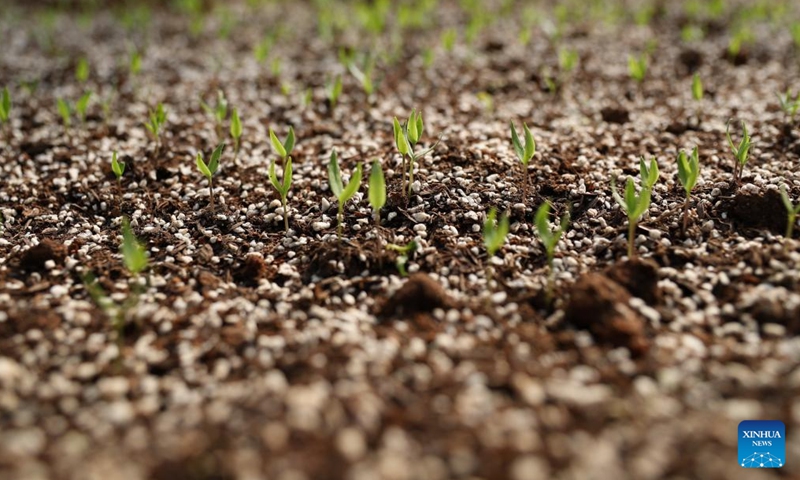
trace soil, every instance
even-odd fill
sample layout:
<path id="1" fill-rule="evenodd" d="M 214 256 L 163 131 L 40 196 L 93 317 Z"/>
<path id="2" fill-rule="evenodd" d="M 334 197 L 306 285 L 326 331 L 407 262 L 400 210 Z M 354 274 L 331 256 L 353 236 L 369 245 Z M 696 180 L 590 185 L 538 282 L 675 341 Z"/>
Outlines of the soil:
<path id="1" fill-rule="evenodd" d="M 0 478 L 5 479 L 505 479 L 800 478 L 800 250 L 798 239 L 784 238 L 787 216 L 778 190 L 783 184 L 796 204 L 800 198 L 800 133 L 797 122 L 781 111 L 774 93 L 800 89 L 800 48 L 789 35 L 789 21 L 800 17 L 796 4 L 774 0 L 765 13 L 746 1 L 728 1 L 722 14 L 684 9 L 681 2 L 657 1 L 648 24 L 637 24 L 631 12 L 648 2 L 612 2 L 562 21 L 564 8 L 541 4 L 539 14 L 510 2 L 419 2 L 419 25 L 398 27 L 415 16 L 392 1 L 384 35 L 370 31 L 368 2 L 198 2 L 198 8 L 119 2 L 25 2 L 2 7 L 0 86 L 8 86 L 13 98 L 10 122 L 0 129 Z M 783 468 L 743 471 L 737 461 L 736 426 L 744 419 L 776 419 L 786 423 L 787 462 Z M 363 162 L 365 184 L 374 158 L 382 162 L 389 196 L 376 227 L 366 184 L 345 204 L 342 239 L 337 236 L 337 204 L 328 185 L 327 161 L 335 148 L 345 180 Z M 638 178 L 641 156 L 656 157 L 661 172 L 649 209 L 635 228 L 635 258 L 627 258 L 627 217 L 611 196 L 612 179 Z M 405 120 L 414 108 L 423 113 L 425 129 L 417 149 L 433 149 L 417 162 L 411 196 L 404 194 L 391 119 Z M 271 128 L 283 139 L 291 125 L 297 135 L 287 213 L 270 183 Z M 551 203 L 554 223 L 569 211 L 572 222 L 555 250 L 552 297 L 547 293 L 551 270 L 532 220 L 544 200 Z M 702 175 L 690 197 L 688 230 L 682 230 L 685 193 L 678 181 L 676 156 L 698 146 Z M 510 139 L 509 122 L 528 124 L 537 142 L 527 187 Z M 120 252 L 122 217 L 146 247 L 149 265 L 139 276 L 128 272 Z M 242 148 L 234 155 L 228 118 L 219 125 L 200 105 L 215 102 L 220 90 L 242 118 Z M 480 232 L 492 207 L 510 217 L 508 242 L 490 259 Z M 741 120 L 753 137 L 751 155 L 737 186 L 725 125 L 739 144 Z M 93 92 L 85 120 L 64 127 L 55 106 L 57 97 L 73 103 L 86 91 Z M 227 143 L 211 190 L 194 165 L 197 152 L 207 157 L 221 140 Z M 374 62 L 374 92 L 370 95 L 341 60 L 351 51 L 359 68 L 366 52 Z M 628 76 L 628 57 L 650 51 L 646 78 L 639 84 Z M 158 142 L 143 126 L 159 101 L 168 111 Z M 396 249 L 414 240 L 418 246 L 400 275 Z M 737 29 L 747 27 L 751 34 L 735 56 L 727 49 Z M 578 52 L 574 70 L 559 67 L 559 49 Z M 692 74 L 703 78 L 704 99 L 692 100 Z M 110 168 L 114 151 L 127 167 L 119 182 Z M 343 92 L 334 105 L 327 86 L 339 74 Z M 140 73 L 128 68 L 133 48 L 143 54 Z M 90 66 L 87 80 L 75 76 L 82 57 Z M 681 36 L 688 25 L 704 33 L 695 39 Z M 452 28 L 457 38 L 451 50 L 442 39 Z M 254 52 L 270 46 L 262 61 Z"/>

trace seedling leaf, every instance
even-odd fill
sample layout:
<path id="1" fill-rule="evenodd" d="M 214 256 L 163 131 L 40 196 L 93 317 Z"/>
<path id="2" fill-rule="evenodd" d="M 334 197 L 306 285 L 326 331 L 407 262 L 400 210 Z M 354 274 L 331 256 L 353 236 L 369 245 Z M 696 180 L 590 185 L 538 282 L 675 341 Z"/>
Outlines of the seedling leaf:
<path id="1" fill-rule="evenodd" d="M 127 269 L 136 276 L 147 267 L 148 260 L 146 249 L 135 236 L 132 231 L 129 222 L 127 218 L 123 218 L 122 225 L 123 242 L 121 248 L 124 263 Z"/>

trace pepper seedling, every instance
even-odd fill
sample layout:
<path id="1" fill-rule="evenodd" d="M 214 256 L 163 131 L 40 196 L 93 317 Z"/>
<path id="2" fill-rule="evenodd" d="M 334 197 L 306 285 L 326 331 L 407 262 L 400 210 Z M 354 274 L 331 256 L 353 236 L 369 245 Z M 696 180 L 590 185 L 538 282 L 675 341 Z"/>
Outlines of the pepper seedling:
<path id="1" fill-rule="evenodd" d="M 82 125 L 85 124 L 87 112 L 92 93 L 90 92 L 85 92 L 75 103 L 75 111 Z"/>
<path id="2" fill-rule="evenodd" d="M 62 123 L 65 129 L 69 129 L 71 125 L 71 121 L 72 109 L 67 101 L 61 98 L 57 98 L 57 110 L 62 120 Z"/>
<path id="3" fill-rule="evenodd" d="M 380 211 L 383 207 L 385 205 L 387 196 L 384 174 L 380 163 L 378 159 L 374 159 L 370 173 L 369 184 L 369 202 L 374 212 L 375 222 L 376 226 L 380 226 Z"/>
<path id="4" fill-rule="evenodd" d="M 629 74 L 637 83 L 641 84 L 644 80 L 647 72 L 647 68 L 648 60 L 646 54 L 642 54 L 637 57 L 637 56 L 630 55 L 628 59 Z"/>
<path id="5" fill-rule="evenodd" d="M 780 108 L 783 111 L 786 118 L 786 123 L 792 123 L 797 112 L 800 107 L 800 91 L 794 100 L 792 100 L 792 93 L 788 89 L 784 94 L 776 93 Z"/>
<path id="6" fill-rule="evenodd" d="M 800 203 L 794 206 L 784 185 L 781 185 L 780 190 L 781 197 L 787 211 L 787 226 L 785 236 L 788 239 L 792 238 L 794 225 L 796 223 L 798 214 L 800 214 Z"/>
<path id="7" fill-rule="evenodd" d="M 332 113 L 336 106 L 343 89 L 343 85 L 341 75 L 337 75 L 333 80 L 329 80 L 326 86 L 327 100 L 328 100 L 329 110 Z"/>
<path id="8" fill-rule="evenodd" d="M 528 166 L 530 161 L 535 154 L 536 150 L 536 144 L 531 132 L 525 123 L 523 123 L 523 127 L 525 140 L 525 144 L 523 146 L 519 138 L 513 122 L 510 123 L 512 144 L 518 159 L 522 162 L 524 176 L 523 185 L 523 197 L 527 199 L 527 194 L 529 182 Z"/>
<path id="9" fill-rule="evenodd" d="M 211 155 L 209 163 L 205 163 L 202 153 L 198 152 L 196 159 L 196 164 L 199 171 L 207 178 L 209 187 L 210 205 L 212 209 L 214 205 L 213 184 L 213 175 L 217 172 L 219 165 L 219 161 L 225 145 L 224 142 L 218 145 Z"/>
<path id="10" fill-rule="evenodd" d="M 216 104 L 212 106 L 208 104 L 201 99 L 201 108 L 215 120 L 215 128 L 218 138 L 222 138 L 222 125 L 228 114 L 228 102 L 222 90 L 217 90 L 217 99 Z"/>
<path id="11" fill-rule="evenodd" d="M 272 146 L 274 151 L 284 160 L 291 154 L 295 145 L 295 134 L 293 129 L 290 125 L 287 136 L 284 142 L 280 141 L 274 132 L 270 127 L 269 133 Z"/>
<path id="12" fill-rule="evenodd" d="M 701 107 L 704 94 L 704 89 L 701 78 L 697 72 L 693 76 L 691 89 L 693 98 L 697 104 L 696 114 L 698 125 L 701 123 L 701 115 L 702 109 Z"/>
<path id="13" fill-rule="evenodd" d="M 0 125 L 3 125 L 6 129 L 7 138 L 10 139 L 11 135 L 11 130 L 10 115 L 12 106 L 10 93 L 8 87 L 4 87 L 2 94 L 2 98 L 0 101 Z"/>
<path id="14" fill-rule="evenodd" d="M 358 163 L 356 168 L 345 188 L 343 184 L 339 167 L 337 154 L 335 150 L 331 154 L 328 169 L 329 183 L 331 190 L 338 200 L 338 205 L 337 222 L 338 220 L 337 233 L 338 239 L 341 241 L 343 226 L 343 212 L 344 204 L 354 196 L 360 186 L 362 177 L 362 164 Z"/>
<path id="15" fill-rule="evenodd" d="M 85 57 L 81 57 L 76 65 L 75 72 L 75 77 L 78 82 L 82 83 L 88 80 L 90 69 L 88 61 Z"/>
<path id="16" fill-rule="evenodd" d="M 548 201 L 540 206 L 535 215 L 534 219 L 535 227 L 546 252 L 549 272 L 546 293 L 547 304 L 549 304 L 552 298 L 555 280 L 554 257 L 555 249 L 560 239 L 567 228 L 570 220 L 569 212 L 563 215 L 557 228 L 552 228 L 549 221 L 550 205 Z"/>
<path id="17" fill-rule="evenodd" d="M 162 103 L 159 102 L 155 108 L 149 112 L 148 121 L 144 123 L 146 128 L 156 142 L 156 149 L 161 145 L 160 138 L 161 131 L 166 121 L 166 116 L 167 114 Z"/>
<path id="18" fill-rule="evenodd" d="M 738 146 L 735 145 L 731 137 L 729 129 L 730 123 L 726 124 L 726 133 L 728 142 L 736 160 L 734 167 L 733 179 L 737 186 L 740 184 L 743 169 L 749 158 L 749 151 L 751 147 L 751 138 L 748 133 L 745 122 L 741 120 L 741 124 L 743 129 L 743 136 Z"/>
<path id="19" fill-rule="evenodd" d="M 613 178 L 611 183 L 613 197 L 615 200 L 626 213 L 629 221 L 628 238 L 628 257 L 633 258 L 635 253 L 634 246 L 636 225 L 642 215 L 646 212 L 649 207 L 651 198 L 651 190 L 643 187 L 637 197 L 633 179 L 628 177 L 624 194 L 624 198 L 620 196 L 616 188 L 615 181 Z"/>
<path id="20" fill-rule="evenodd" d="M 487 215 L 486 219 L 483 226 L 483 239 L 484 245 L 487 251 L 489 261 L 504 244 L 509 231 L 509 220 L 506 214 L 502 214 L 498 222 L 496 208 L 493 207 Z M 487 261 L 487 270 L 486 272 L 487 286 L 491 283 L 492 271 Z"/>
<path id="21" fill-rule="evenodd" d="M 414 180 L 414 169 L 416 161 L 422 158 L 429 153 L 434 150 L 439 140 L 431 147 L 419 153 L 414 153 L 414 148 L 422 136 L 424 131 L 424 125 L 422 115 L 413 110 L 405 126 L 401 126 L 399 121 L 395 116 L 393 119 L 393 132 L 396 146 L 402 157 L 403 163 L 403 189 L 407 196 L 411 196 Z M 409 158 L 408 167 L 408 176 L 407 193 L 405 186 L 406 176 L 405 172 L 406 168 L 406 154 Z"/>
<path id="22" fill-rule="evenodd" d="M 241 121 L 239 115 L 237 108 L 233 108 L 231 116 L 230 129 L 230 133 L 234 141 L 234 161 L 238 156 L 240 145 L 240 139 L 243 133 Z"/>
<path id="23" fill-rule="evenodd" d="M 118 188 L 121 187 L 121 178 L 124 173 L 126 166 L 125 162 L 121 161 L 118 161 L 117 157 L 117 153 L 118 152 L 114 151 L 112 156 L 111 167 L 112 171 L 116 177 L 118 184 Z"/>
<path id="24" fill-rule="evenodd" d="M 410 255 L 418 249 L 417 241 L 413 240 L 405 245 L 390 244 L 386 245 L 386 249 L 398 252 L 398 255 L 395 264 L 401 277 L 406 277 L 408 274 L 406 268 L 407 263 Z"/>
<path id="25" fill-rule="evenodd" d="M 282 182 L 279 182 L 276 174 L 275 161 L 274 159 L 271 163 L 269 173 L 269 177 L 272 184 L 275 189 L 280 195 L 282 204 L 285 230 L 288 234 L 289 229 L 288 218 L 287 198 L 292 182 L 292 161 L 291 157 L 288 157 L 285 162 Z"/>
<path id="26" fill-rule="evenodd" d="M 688 208 L 692 191 L 699 177 L 699 158 L 698 149 L 696 146 L 689 157 L 682 149 L 679 153 L 678 158 L 678 178 L 686 193 L 683 210 L 683 215 L 682 232 L 685 234 L 688 224 Z"/>
<path id="27" fill-rule="evenodd" d="M 644 187 L 652 191 L 652 190 L 658 179 L 659 175 L 659 171 L 656 159 L 652 157 L 648 165 L 645 161 L 645 157 L 640 157 L 640 173 Z"/>

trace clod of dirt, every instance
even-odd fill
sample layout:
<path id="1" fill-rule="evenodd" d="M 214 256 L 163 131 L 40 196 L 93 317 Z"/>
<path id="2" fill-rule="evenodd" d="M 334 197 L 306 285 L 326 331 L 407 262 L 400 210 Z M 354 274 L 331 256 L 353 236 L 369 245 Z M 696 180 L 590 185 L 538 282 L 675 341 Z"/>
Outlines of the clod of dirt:
<path id="1" fill-rule="evenodd" d="M 729 204 L 727 209 L 733 220 L 745 227 L 754 228 L 765 228 L 776 234 L 783 234 L 786 228 L 787 216 L 780 194 L 774 190 L 767 190 L 766 192 L 757 194 L 743 193 L 737 194 Z"/>
<path id="2" fill-rule="evenodd" d="M 651 260 L 635 258 L 625 262 L 621 262 L 614 264 L 605 271 L 606 276 L 627 289 L 630 294 L 643 300 L 651 306 L 660 303 L 662 297 L 661 292 L 658 286 L 658 267 L 656 263 Z"/>
<path id="3" fill-rule="evenodd" d="M 387 300 L 380 310 L 382 316 L 409 315 L 416 313 L 432 312 L 435 308 L 451 308 L 455 306 L 455 302 L 444 290 L 440 284 L 424 273 L 417 273 L 410 276 L 404 285 Z"/>
<path id="4" fill-rule="evenodd" d="M 630 119 L 628 110 L 624 108 L 618 107 L 605 107 L 600 111 L 601 115 L 603 121 L 608 123 L 623 124 L 627 123 Z"/>
<path id="5" fill-rule="evenodd" d="M 58 265 L 62 265 L 66 255 L 66 248 L 61 244 L 50 239 L 44 239 L 38 245 L 34 246 L 23 252 L 20 258 L 19 265 L 20 270 L 28 272 L 42 272 L 46 270 L 46 265 L 47 261 L 52 260 Z"/>
<path id="6" fill-rule="evenodd" d="M 589 330 L 598 342 L 618 346 L 627 347 L 633 355 L 638 356 L 645 354 L 649 348 L 649 341 L 646 336 L 643 319 L 627 305 L 631 296 L 624 287 L 602 274 L 591 273 L 581 277 L 572 287 L 564 318 L 566 322 L 578 328 Z"/>
<path id="7" fill-rule="evenodd" d="M 262 257 L 257 255 L 248 255 L 244 261 L 233 273 L 233 278 L 236 283 L 246 286 L 257 286 L 260 280 L 266 277 L 268 268 L 266 263 Z"/>

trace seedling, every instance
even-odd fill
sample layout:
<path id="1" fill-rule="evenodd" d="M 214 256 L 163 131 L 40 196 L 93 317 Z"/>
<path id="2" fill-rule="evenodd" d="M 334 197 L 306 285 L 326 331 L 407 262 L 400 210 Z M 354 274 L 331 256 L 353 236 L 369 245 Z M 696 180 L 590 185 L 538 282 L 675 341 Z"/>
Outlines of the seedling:
<path id="1" fill-rule="evenodd" d="M 283 173 L 282 182 L 279 182 L 276 174 L 275 161 L 271 162 L 269 173 L 270 180 L 273 186 L 280 196 L 282 204 L 285 230 L 288 234 L 289 229 L 288 220 L 287 198 L 292 182 L 292 160 L 289 156 L 285 161 L 284 171 Z"/>
<path id="2" fill-rule="evenodd" d="M 0 102 L 0 125 L 4 125 L 7 130 L 7 138 L 11 139 L 10 138 L 11 134 L 10 129 L 10 115 L 12 106 L 10 94 L 8 87 L 4 87 L 2 94 L 2 98 Z"/>
<path id="3" fill-rule="evenodd" d="M 411 196 L 414 179 L 414 169 L 416 161 L 422 158 L 433 150 L 438 142 L 428 149 L 418 153 L 414 153 L 414 148 L 422 136 L 424 129 L 422 114 L 413 110 L 405 126 L 401 126 L 397 118 L 393 118 L 393 130 L 396 147 L 402 156 L 403 162 L 403 175 L 404 191 L 406 191 L 405 185 L 406 177 L 405 173 L 406 169 L 406 154 L 409 158 L 408 167 L 408 177 L 407 196 Z"/>
<path id="4" fill-rule="evenodd" d="M 331 112 L 335 109 L 338 99 L 342 92 L 343 86 L 342 82 L 341 75 L 337 75 L 333 81 L 329 81 L 326 88 L 329 107 Z"/>
<path id="5" fill-rule="evenodd" d="M 642 188 L 639 195 L 637 197 L 633 179 L 628 177 L 623 198 L 618 194 L 614 180 L 612 178 L 612 192 L 615 200 L 626 213 L 629 221 L 628 240 L 628 257 L 633 259 L 635 252 L 634 247 L 635 231 L 637 223 L 642 215 L 646 212 L 649 207 L 651 198 L 651 191 L 647 188 Z"/>
<path id="6" fill-rule="evenodd" d="M 121 246 L 121 252 L 123 257 L 123 261 L 128 271 L 136 277 L 148 267 L 148 259 L 146 249 L 142 243 L 137 239 L 132 230 L 128 219 L 124 217 L 122 225 L 123 242 Z"/>
<path id="7" fill-rule="evenodd" d="M 736 160 L 733 175 L 734 181 L 737 186 L 740 184 L 743 169 L 749 158 L 749 152 L 751 145 L 751 139 L 748 133 L 745 122 L 741 120 L 741 124 L 743 129 L 743 136 L 738 146 L 735 145 L 731 137 L 729 130 L 730 122 L 726 125 L 726 133 L 729 145 L 733 153 Z"/>
<path id="8" fill-rule="evenodd" d="M 785 123 L 792 123 L 797 112 L 800 107 L 800 91 L 793 101 L 791 90 L 787 90 L 784 94 L 776 93 L 781 110 L 784 112 L 787 122 Z"/>
<path id="9" fill-rule="evenodd" d="M 295 136 L 293 128 L 290 125 L 287 136 L 284 142 L 280 141 L 272 129 L 269 130 L 270 138 L 273 149 L 284 161 L 291 154 L 295 144 Z"/>
<path id="10" fill-rule="evenodd" d="M 546 252 L 549 272 L 546 293 L 547 304 L 552 300 L 555 280 L 555 272 L 553 264 L 555 249 L 561 237 L 566 230 L 570 220 L 569 212 L 562 216 L 559 226 L 556 228 L 552 228 L 548 219 L 549 218 L 550 206 L 549 202 L 546 202 L 539 207 L 535 216 L 534 221 L 537 231 Z"/>
<path id="11" fill-rule="evenodd" d="M 629 73 L 632 79 L 634 79 L 637 83 L 641 84 L 644 80 L 647 72 L 648 60 L 646 54 L 642 54 L 637 57 L 637 56 L 630 55 L 628 61 Z"/>
<path id="12" fill-rule="evenodd" d="M 692 87 L 692 96 L 695 101 L 701 102 L 703 98 L 704 92 L 702 81 L 698 73 L 693 74 Z"/>
<path id="13" fill-rule="evenodd" d="M 457 31 L 453 28 L 449 28 L 443 32 L 441 36 L 441 43 L 444 50 L 448 53 L 452 51 L 455 45 L 457 38 Z"/>
<path id="14" fill-rule="evenodd" d="M 129 62 L 129 70 L 130 76 L 135 76 L 139 74 L 141 70 L 142 57 L 139 51 L 135 49 L 131 51 Z"/>
<path id="15" fill-rule="evenodd" d="M 58 97 L 57 102 L 57 108 L 58 112 L 61 117 L 65 129 L 69 129 L 71 125 L 71 117 L 72 111 L 70 106 L 68 102 Z"/>
<path id="16" fill-rule="evenodd" d="M 234 160 L 238 156 L 240 145 L 240 139 L 242 135 L 242 126 L 241 122 L 237 108 L 233 108 L 231 116 L 230 133 L 234 140 L 234 145 L 235 155 Z"/>
<path id="17" fill-rule="evenodd" d="M 372 165 L 369 181 L 369 202 L 374 212 L 376 226 L 380 226 L 380 211 L 383 207 L 385 205 L 387 196 L 384 174 L 379 160 L 375 159 Z"/>
<path id="18" fill-rule="evenodd" d="M 75 111 L 82 125 L 85 124 L 86 116 L 90 99 L 91 99 L 92 92 L 87 92 L 81 96 L 75 104 Z"/>
<path id="19" fill-rule="evenodd" d="M 354 196 L 360 186 L 362 177 L 362 164 L 358 163 L 355 171 L 346 186 L 343 185 L 336 152 L 335 149 L 331 154 L 328 169 L 329 183 L 331 190 L 338 200 L 338 210 L 337 219 L 338 223 L 337 232 L 338 239 L 341 241 L 343 226 L 343 212 L 344 204 Z"/>
<path id="20" fill-rule="evenodd" d="M 500 248 L 504 245 L 509 229 L 509 218 L 504 213 L 497 221 L 497 215 L 496 208 L 492 208 L 488 214 L 484 223 L 483 232 L 484 243 L 489 257 L 493 257 Z"/>
<path id="21" fill-rule="evenodd" d="M 75 77 L 78 82 L 82 83 L 88 80 L 90 70 L 88 61 L 84 56 L 78 60 L 75 71 Z"/>
<path id="22" fill-rule="evenodd" d="M 579 59 L 579 55 L 577 51 L 573 49 L 563 48 L 558 49 L 558 59 L 559 69 L 563 74 L 568 74 L 574 70 L 577 65 Z"/>
<path id="23" fill-rule="evenodd" d="M 659 175 L 659 171 L 656 159 L 652 157 L 648 165 L 645 161 L 645 157 L 641 157 L 640 162 L 640 170 L 643 186 L 652 191 L 652 190 L 658 179 Z"/>
<path id="24" fill-rule="evenodd" d="M 121 185 L 121 178 L 124 173 L 126 165 L 125 162 L 118 161 L 117 157 L 117 153 L 118 152 L 114 151 L 112 156 L 111 167 L 113 172 L 117 179 L 118 183 L 118 189 Z"/>
<path id="25" fill-rule="evenodd" d="M 201 107 L 205 112 L 214 118 L 215 122 L 215 127 L 218 138 L 222 138 L 222 125 L 228 114 L 228 102 L 222 90 L 217 90 L 217 103 L 213 106 L 206 103 L 201 99 Z"/>
<path id="26" fill-rule="evenodd" d="M 796 223 L 798 214 L 800 214 L 800 203 L 794 206 L 784 185 L 781 185 L 780 190 L 780 194 L 787 211 L 787 226 L 785 236 L 788 239 L 792 238 L 794 225 Z"/>
<path id="27" fill-rule="evenodd" d="M 196 164 L 199 171 L 207 178 L 209 187 L 210 205 L 212 209 L 214 205 L 213 184 L 213 175 L 217 172 L 219 165 L 219 161 L 225 145 L 224 142 L 218 145 L 211 155 L 209 163 L 205 163 L 202 153 L 198 152 L 196 159 Z"/>
<path id="28" fill-rule="evenodd" d="M 409 256 L 418 249 L 417 241 L 413 240 L 405 245 L 390 244 L 386 245 L 386 249 L 398 252 L 398 256 L 395 263 L 401 277 L 406 277 L 408 274 L 406 268 Z"/>
<path id="29" fill-rule="evenodd" d="M 149 114 L 148 120 L 145 124 L 146 129 L 150 132 L 151 136 L 155 139 L 157 148 L 161 144 L 160 139 L 161 131 L 166 121 L 166 111 L 163 106 L 163 104 L 159 102 L 154 110 L 151 110 Z"/>
<path id="30" fill-rule="evenodd" d="M 682 232 L 685 234 L 688 224 L 688 208 L 692 191 L 699 177 L 699 159 L 698 148 L 696 146 L 689 157 L 682 149 L 679 153 L 678 158 L 678 178 L 685 191 L 686 195 L 683 210 L 683 217 Z"/>
<path id="31" fill-rule="evenodd" d="M 531 132 L 525 123 L 523 123 L 523 127 L 525 140 L 524 146 L 520 141 L 513 122 L 510 123 L 512 144 L 518 158 L 521 162 L 523 167 L 524 180 L 523 187 L 523 197 L 527 198 L 529 179 L 528 167 L 530 162 L 536 151 L 536 144 Z"/>

